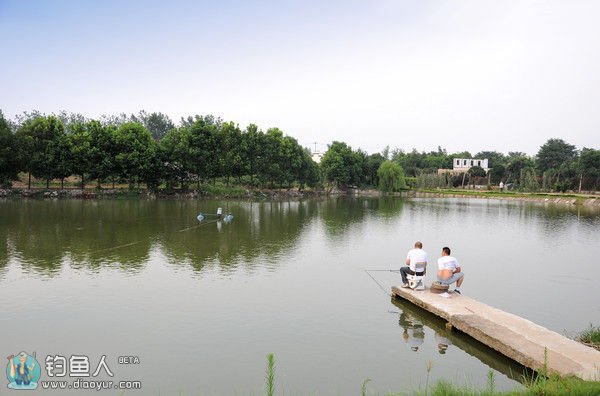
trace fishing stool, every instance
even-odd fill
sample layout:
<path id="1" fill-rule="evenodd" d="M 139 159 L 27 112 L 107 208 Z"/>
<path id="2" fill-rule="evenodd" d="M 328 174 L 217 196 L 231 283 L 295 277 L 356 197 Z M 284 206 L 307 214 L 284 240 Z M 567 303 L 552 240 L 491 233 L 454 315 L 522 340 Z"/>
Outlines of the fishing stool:
<path id="1" fill-rule="evenodd" d="M 415 263 L 415 275 L 407 274 L 407 278 L 409 287 L 414 290 L 425 290 L 424 281 L 426 265 L 425 263 Z M 422 273 L 418 276 L 417 273 Z M 422 271 L 416 272 L 422 269 Z"/>

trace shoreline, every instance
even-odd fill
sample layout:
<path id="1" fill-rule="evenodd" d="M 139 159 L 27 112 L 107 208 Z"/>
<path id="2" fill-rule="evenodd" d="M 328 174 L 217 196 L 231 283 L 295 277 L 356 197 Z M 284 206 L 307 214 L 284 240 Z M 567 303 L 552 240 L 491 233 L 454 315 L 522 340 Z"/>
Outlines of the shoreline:
<path id="1" fill-rule="evenodd" d="M 32 189 L 0 189 L 0 198 L 63 199 L 109 199 L 132 198 L 161 199 L 196 199 L 200 198 L 215 199 L 272 199 L 309 198 L 337 196 L 351 196 L 370 197 L 391 196 L 409 198 L 470 198 L 508 200 L 572 206 L 581 206 L 589 208 L 600 208 L 600 195 L 591 194 L 555 193 L 532 193 L 461 190 L 410 190 L 388 194 L 383 193 L 377 190 L 367 189 L 334 190 L 329 192 L 322 190 L 270 189 L 249 189 L 241 187 L 233 187 L 226 191 L 219 193 L 201 190 L 175 191 L 171 192 L 161 191 L 155 192 L 144 189 L 135 190 L 121 189 L 79 189 L 75 188 L 55 189 L 36 188 Z"/>
<path id="2" fill-rule="evenodd" d="M 389 194 L 389 196 L 395 196 L 409 198 L 467 198 L 490 199 L 507 200 L 553 204 L 572 206 L 582 206 L 592 208 L 600 208 L 600 195 L 591 194 L 555 193 L 532 193 L 487 191 L 459 190 L 450 189 L 448 190 L 410 190 Z M 357 190 L 351 195 L 373 197 L 384 195 L 376 190 Z"/>
<path id="3" fill-rule="evenodd" d="M 508 200 L 513 200 L 527 202 L 535 202 L 549 204 L 554 204 L 572 206 L 580 206 L 592 208 L 600 208 L 600 196 L 591 195 L 589 194 L 531 193 L 495 192 L 497 191 L 487 192 L 479 191 L 465 192 L 453 190 L 447 190 L 435 191 L 428 190 L 424 191 L 409 191 L 405 196 L 415 198 L 431 198 L 433 197 L 470 198 Z"/>

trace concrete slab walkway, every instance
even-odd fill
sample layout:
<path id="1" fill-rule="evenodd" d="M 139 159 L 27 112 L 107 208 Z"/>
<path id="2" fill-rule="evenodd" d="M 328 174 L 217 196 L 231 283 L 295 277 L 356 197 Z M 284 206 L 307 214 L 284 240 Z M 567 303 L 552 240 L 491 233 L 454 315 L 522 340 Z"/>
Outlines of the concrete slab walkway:
<path id="1" fill-rule="evenodd" d="M 523 365 L 537 371 L 543 367 L 545 350 L 547 351 L 548 372 L 555 372 L 562 376 L 573 375 L 585 380 L 600 381 L 600 352 L 518 316 L 503 311 L 463 295 L 451 293 L 451 298 L 445 298 L 437 294 L 431 293 L 429 289 L 419 291 L 393 286 L 392 296 L 405 299 L 422 308 L 446 320 L 450 325 Z"/>

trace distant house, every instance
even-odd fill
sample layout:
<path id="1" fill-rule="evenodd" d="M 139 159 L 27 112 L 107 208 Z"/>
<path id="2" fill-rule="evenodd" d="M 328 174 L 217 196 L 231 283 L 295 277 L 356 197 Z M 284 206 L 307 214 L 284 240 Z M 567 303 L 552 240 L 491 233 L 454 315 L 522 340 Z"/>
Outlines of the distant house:
<path id="1" fill-rule="evenodd" d="M 455 174 L 459 174 L 467 172 L 470 168 L 474 166 L 478 166 L 484 169 L 487 173 L 489 170 L 488 163 L 488 159 L 474 159 L 458 158 L 453 159 L 453 169 L 438 169 L 438 174 L 443 174 L 448 173 Z"/>
<path id="2" fill-rule="evenodd" d="M 317 163 L 321 163 L 320 162 L 324 154 L 318 151 L 313 151 L 311 155 L 313 161 Z"/>

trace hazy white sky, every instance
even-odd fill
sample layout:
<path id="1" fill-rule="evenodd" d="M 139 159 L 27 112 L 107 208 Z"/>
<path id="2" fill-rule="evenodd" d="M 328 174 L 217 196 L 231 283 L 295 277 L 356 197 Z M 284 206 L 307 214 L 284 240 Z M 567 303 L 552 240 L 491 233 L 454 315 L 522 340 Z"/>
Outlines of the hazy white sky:
<path id="1" fill-rule="evenodd" d="M 211 113 L 244 126 L 253 121 L 264 129 L 277 126 L 306 146 L 316 141 L 321 149 L 335 139 L 372 153 L 386 146 L 430 151 L 442 146 L 450 152 L 470 150 L 524 151 L 533 155 L 548 138 L 559 137 L 579 147 L 600 147 L 600 1 L 313 1 L 231 1 L 209 2 L 185 1 L 0 1 L 0 107 L 8 117 L 27 110 L 79 112 L 91 117 L 122 112 L 161 111 L 178 120 L 181 116 Z"/>

